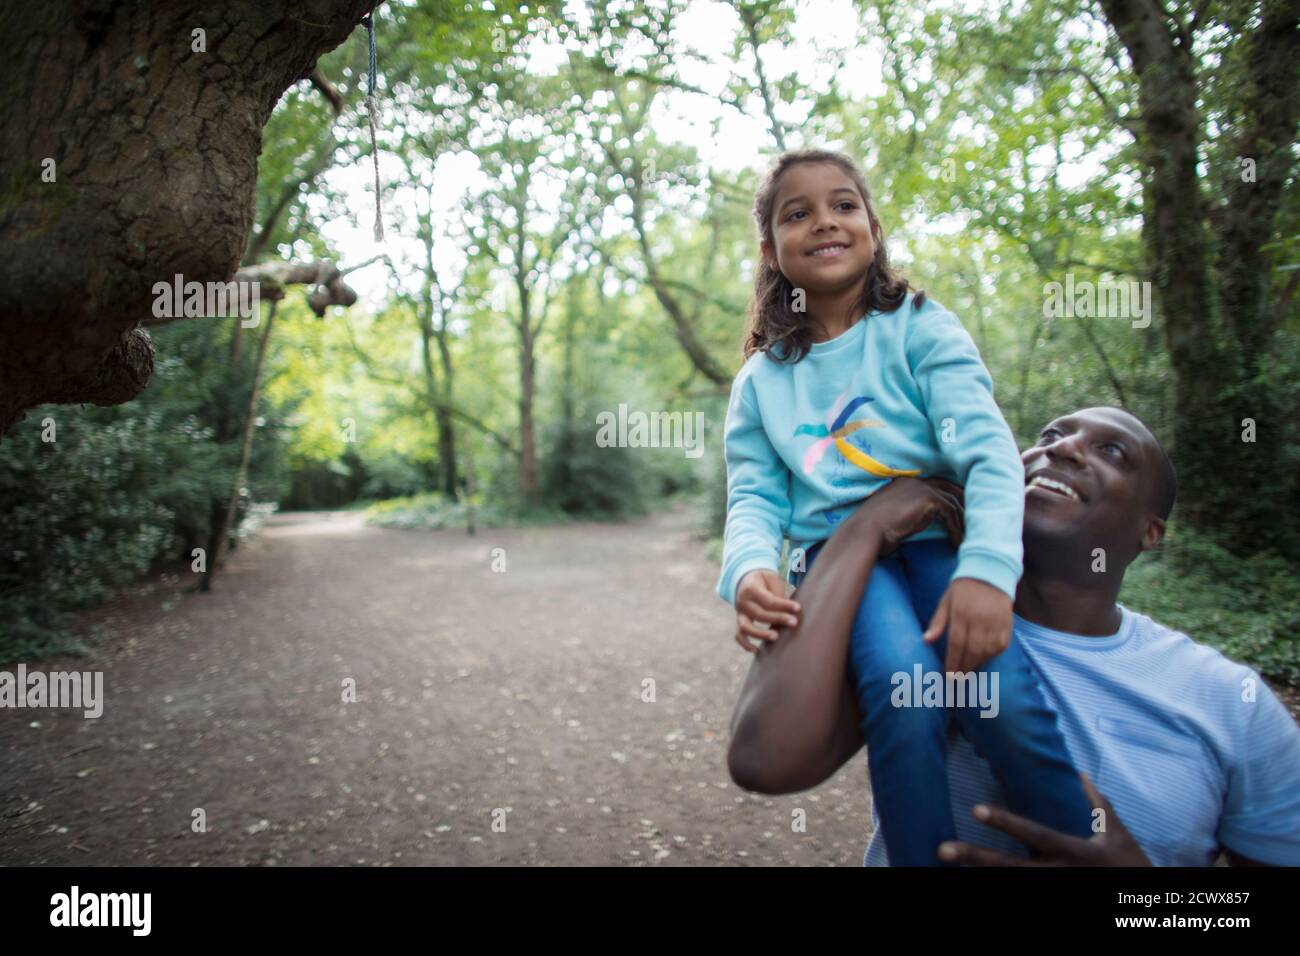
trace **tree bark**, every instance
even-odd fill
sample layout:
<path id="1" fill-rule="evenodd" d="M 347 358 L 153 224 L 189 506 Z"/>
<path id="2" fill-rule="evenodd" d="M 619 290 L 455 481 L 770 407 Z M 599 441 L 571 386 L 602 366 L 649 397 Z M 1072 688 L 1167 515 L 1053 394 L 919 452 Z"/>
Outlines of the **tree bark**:
<path id="1" fill-rule="evenodd" d="M 21 418 L 25 410 L 42 402 L 119 404 L 143 390 L 153 370 L 153 344 L 138 324 L 151 314 L 152 285 L 181 273 L 186 281 L 227 281 L 234 274 L 251 229 L 261 130 L 285 88 L 311 72 L 319 56 L 340 44 L 371 6 L 370 0 L 237 0 L 216 6 L 191 0 L 151 3 L 130 0 L 51 1 L 8 5 L 0 21 L 0 63 L 6 74 L 0 105 L 0 150 L 8 166 L 0 184 L 0 411 L 0 434 Z M 204 51 L 196 51 L 196 30 L 203 30 Z"/>
<path id="2" fill-rule="evenodd" d="M 441 491 L 453 501 L 459 498 L 455 452 L 454 419 L 447 402 L 441 401 L 440 396 L 450 396 L 450 359 L 445 342 L 434 331 L 431 314 L 433 307 L 431 296 L 426 295 L 423 313 L 418 316 L 421 338 L 422 361 L 425 383 L 425 396 L 434 414 L 437 429 L 438 457 L 438 480 Z M 441 352 L 440 364 L 444 382 L 440 385 L 434 363 L 433 348 L 436 339 Z"/>
<path id="3" fill-rule="evenodd" d="M 453 502 L 459 499 L 459 477 L 456 456 L 455 422 L 450 407 L 453 397 L 453 368 L 449 345 L 444 293 L 434 264 L 434 240 L 432 216 L 433 202 L 433 189 L 431 184 L 427 190 L 430 213 L 427 218 L 421 217 L 420 234 L 425 250 L 424 279 L 422 311 L 417 316 L 420 327 L 427 399 L 433 410 L 437 431 L 439 484 L 443 493 Z M 437 344 L 442 378 L 439 384 L 431 349 L 435 340 Z M 435 312 L 440 316 L 438 327 L 434 327 Z"/>
<path id="4" fill-rule="evenodd" d="M 639 248 L 646 268 L 646 277 L 657 300 L 670 317 L 679 344 L 696 369 L 711 382 L 721 387 L 729 384 L 732 378 L 713 358 L 709 351 L 700 339 L 695 325 L 662 277 L 651 248 L 643 211 L 643 198 L 639 178 L 633 185 L 631 196 L 633 207 L 632 217 Z"/>
<path id="5" fill-rule="evenodd" d="M 764 104 L 764 110 L 769 122 L 769 127 L 779 150 L 785 153 L 786 147 L 783 125 L 776 115 L 774 98 L 771 89 L 771 85 L 766 75 L 760 49 L 761 43 L 758 31 L 759 13 L 751 7 L 738 4 L 735 6 L 745 28 L 745 35 L 753 53 L 758 85 Z"/>
<path id="6" fill-rule="evenodd" d="M 1224 315 L 1239 342 L 1248 370 L 1255 371 L 1281 321 L 1280 311 L 1270 308 L 1267 298 L 1272 261 L 1263 247 L 1274 236 L 1276 212 L 1292 166 L 1297 117 L 1300 112 L 1300 0 L 1264 3 L 1258 32 L 1238 42 L 1248 42 L 1249 79 L 1244 94 L 1243 120 L 1234 157 L 1255 161 L 1253 182 L 1242 175 L 1241 167 L 1234 165 L 1225 202 L 1219 211 L 1221 240 L 1218 259 Z"/>
<path id="7" fill-rule="evenodd" d="M 535 331 L 531 324 L 530 291 L 523 277 L 519 276 L 517 283 L 521 311 L 519 328 L 520 336 L 520 491 L 528 506 L 535 507 L 540 503 L 540 485 L 535 442 L 534 403 L 536 382 L 535 377 Z"/>
<path id="8" fill-rule="evenodd" d="M 445 494 L 452 500 L 459 500 L 459 470 L 457 462 L 455 421 L 449 407 L 453 392 L 453 371 L 445 326 L 435 333 L 442 370 L 442 389 L 445 400 L 437 402 L 434 409 L 438 432 L 439 462 L 441 483 Z"/>
<path id="9" fill-rule="evenodd" d="M 1196 162 L 1201 129 L 1196 72 L 1190 39 L 1174 28 L 1157 0 L 1101 0 L 1106 15 L 1127 50 L 1137 79 L 1141 121 L 1136 128 L 1144 178 L 1144 242 L 1158 292 L 1175 387 L 1174 455 L 1179 472 L 1181 518 L 1212 531 L 1235 553 L 1250 553 L 1269 546 L 1292 552 L 1298 548 L 1294 521 L 1279 518 L 1276 502 L 1293 502 L 1300 486 L 1284 458 L 1286 423 L 1276 392 L 1256 377 L 1277 328 L 1277 311 L 1265 300 L 1271 260 L 1263 246 L 1272 235 L 1282 189 L 1292 167 L 1299 97 L 1296 87 L 1300 53 L 1300 0 L 1274 0 L 1264 4 L 1260 27 L 1234 42 L 1249 45 L 1238 115 L 1237 153 L 1256 160 L 1256 181 L 1243 182 L 1235 170 L 1222 179 L 1229 184 L 1222 205 L 1213 209 L 1203 192 Z M 1255 440 L 1242 439 L 1246 420 L 1256 423 Z"/>
<path id="10" fill-rule="evenodd" d="M 274 298 L 268 308 L 266 320 L 259 342 L 243 427 L 240 457 L 230 495 L 223 508 L 217 510 L 218 520 L 213 524 L 205 573 L 200 581 L 199 590 L 205 593 L 210 591 L 212 583 L 216 576 L 236 510 L 241 489 L 246 478 L 257 415 L 256 411 L 264 365 L 278 303 Z"/>

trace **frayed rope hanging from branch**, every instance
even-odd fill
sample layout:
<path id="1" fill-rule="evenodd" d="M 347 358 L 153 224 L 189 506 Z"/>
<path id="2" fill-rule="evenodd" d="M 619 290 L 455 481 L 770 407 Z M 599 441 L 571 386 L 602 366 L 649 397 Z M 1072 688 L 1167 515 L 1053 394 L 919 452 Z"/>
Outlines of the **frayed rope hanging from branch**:
<path id="1" fill-rule="evenodd" d="M 370 13 L 360 21 L 367 29 L 368 43 L 368 84 L 365 102 L 368 118 L 375 178 L 375 210 L 374 239 L 378 242 L 383 240 L 381 204 L 381 196 L 376 129 L 376 120 L 377 106 L 375 96 L 377 73 L 377 57 L 373 18 L 374 3 Z"/>

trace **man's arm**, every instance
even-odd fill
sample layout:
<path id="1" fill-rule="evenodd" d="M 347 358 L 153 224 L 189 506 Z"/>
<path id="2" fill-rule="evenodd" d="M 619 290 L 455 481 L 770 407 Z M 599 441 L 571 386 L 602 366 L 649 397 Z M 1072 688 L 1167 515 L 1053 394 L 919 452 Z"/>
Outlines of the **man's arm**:
<path id="1" fill-rule="evenodd" d="M 867 581 L 878 557 L 937 519 L 944 521 L 956 546 L 963 528 L 959 489 L 947 482 L 897 479 L 865 501 L 827 541 L 796 595 L 803 609 L 799 625 L 759 648 L 742 688 L 732 720 L 728 765 L 734 781 L 746 789 L 767 793 L 787 793 L 811 788 L 829 777 L 862 746 L 856 702 L 848 681 L 846 665 L 851 628 Z"/>

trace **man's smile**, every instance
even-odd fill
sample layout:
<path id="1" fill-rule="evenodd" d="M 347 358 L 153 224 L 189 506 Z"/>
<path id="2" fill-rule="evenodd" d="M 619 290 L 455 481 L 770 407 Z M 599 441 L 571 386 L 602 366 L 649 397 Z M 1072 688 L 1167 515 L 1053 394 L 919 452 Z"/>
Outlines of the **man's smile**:
<path id="1" fill-rule="evenodd" d="M 1036 491 L 1042 494 L 1063 497 L 1076 501 L 1083 502 L 1083 498 L 1073 483 L 1061 475 L 1047 475 L 1043 469 L 1027 477 L 1026 488 L 1026 494 Z"/>

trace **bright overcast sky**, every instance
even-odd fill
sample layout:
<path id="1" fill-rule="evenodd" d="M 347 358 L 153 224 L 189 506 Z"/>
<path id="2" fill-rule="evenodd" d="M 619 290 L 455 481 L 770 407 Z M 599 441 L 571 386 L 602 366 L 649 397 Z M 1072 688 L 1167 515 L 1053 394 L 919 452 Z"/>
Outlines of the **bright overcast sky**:
<path id="1" fill-rule="evenodd" d="M 875 44 L 858 41 L 859 15 L 849 0 L 803 0 L 791 30 L 793 41 L 787 44 L 770 43 L 761 50 L 768 78 L 780 78 L 794 71 L 801 83 L 815 91 L 834 85 L 845 97 L 878 96 L 884 89 Z M 668 89 L 657 98 L 650 122 L 659 138 L 693 146 L 707 167 L 731 172 L 755 164 L 771 141 L 757 96 L 753 97 L 752 115 L 742 115 L 712 97 Z M 386 252 L 396 263 L 402 282 L 416 288 L 416 265 L 423 257 L 418 240 L 400 233 L 392 208 L 418 202 L 415 192 L 401 187 L 386 196 L 385 238 L 381 244 L 373 240 L 374 199 L 372 166 L 367 162 L 331 168 L 325 177 L 330 187 L 346 196 L 352 217 L 327 222 L 321 232 L 335 248 L 344 267 Z M 739 17 L 730 5 L 710 0 L 697 0 L 685 10 L 677 26 L 678 41 L 709 58 L 707 63 L 682 62 L 679 75 L 685 82 L 710 91 L 722 91 L 728 77 Z M 472 155 L 444 155 L 435 170 L 435 203 L 446 219 L 459 215 L 463 195 L 483 191 L 482 176 Z M 349 280 L 370 309 L 380 306 L 385 299 L 390 270 L 382 262 L 350 275 Z M 541 73 L 553 72 L 565 61 L 563 45 L 538 39 L 530 48 L 529 69 Z M 435 252 L 447 275 L 463 270 L 464 252 L 456 242 L 442 241 Z M 1096 157 L 1079 156 L 1074 169 L 1061 168 L 1062 180 L 1082 180 L 1096 171 Z M 387 183 L 403 173 L 399 161 L 381 152 L 381 175 Z M 850 49 L 845 68 L 833 77 L 829 71 L 838 58 L 827 53 Z M 565 9 L 571 21 L 582 23 L 582 3 L 570 0 Z M 959 222 L 923 224 L 926 231 L 942 232 L 961 227 Z M 381 123 L 393 121 L 396 112 L 381 109 Z M 797 123 L 801 115 L 784 115 L 783 120 Z M 711 131 L 714 120 L 721 122 L 716 138 Z"/>
<path id="2" fill-rule="evenodd" d="M 693 146 L 708 167 L 731 172 L 753 164 L 772 140 L 760 115 L 746 116 L 710 97 L 670 90 L 658 97 L 650 122 L 659 137 Z M 345 195 L 353 218 L 327 222 L 321 232 L 337 251 L 343 267 L 385 252 L 396 261 L 401 275 L 410 277 L 423 254 L 417 239 L 399 234 L 392 216 L 387 216 L 384 242 L 376 243 L 373 237 L 374 200 L 372 167 L 367 163 L 333 167 L 325 177 L 329 186 Z M 818 88 L 828 84 L 826 49 L 839 49 L 853 40 L 858 18 L 849 0 L 806 0 L 791 31 L 795 41 L 787 45 L 770 44 L 762 49 L 767 75 L 779 77 L 798 70 L 800 80 Z M 684 81 L 708 90 L 722 90 L 726 82 L 739 17 L 728 4 L 698 0 L 685 11 L 677 28 L 683 42 L 709 58 L 710 64 L 684 63 L 680 75 Z M 473 157 L 463 154 L 444 157 L 437 167 L 435 201 L 445 216 L 455 216 L 465 191 L 474 189 L 479 176 Z M 879 62 L 861 46 L 850 56 L 849 65 L 835 81 L 842 92 L 851 97 L 880 93 Z M 386 295 L 388 268 L 381 263 L 353 273 L 348 279 L 370 308 L 380 306 Z M 563 61 L 565 51 L 560 43 L 539 43 L 532 51 L 530 69 L 550 73 Z M 397 159 L 380 154 L 381 176 L 388 182 L 402 170 Z M 398 194 L 386 196 L 386 207 L 416 201 L 413 193 L 399 189 Z M 451 245 L 438 249 L 440 261 L 464 259 L 460 250 Z M 565 10 L 576 19 L 580 7 L 571 0 Z M 716 140 L 712 133 L 712 122 L 722 120 Z M 390 110 L 380 120 L 392 119 Z"/>

